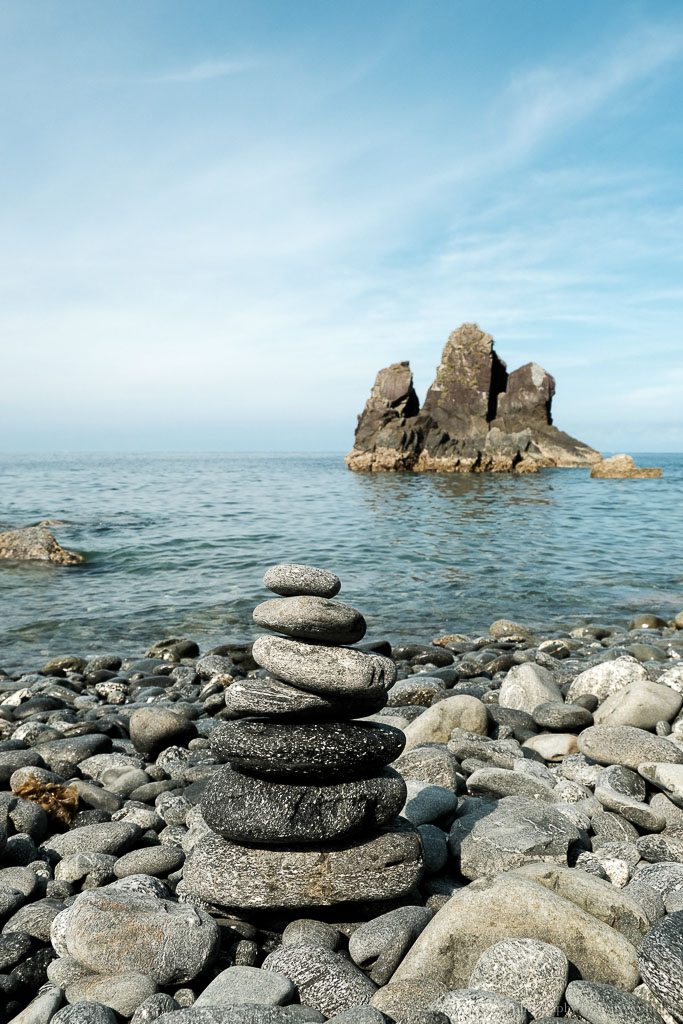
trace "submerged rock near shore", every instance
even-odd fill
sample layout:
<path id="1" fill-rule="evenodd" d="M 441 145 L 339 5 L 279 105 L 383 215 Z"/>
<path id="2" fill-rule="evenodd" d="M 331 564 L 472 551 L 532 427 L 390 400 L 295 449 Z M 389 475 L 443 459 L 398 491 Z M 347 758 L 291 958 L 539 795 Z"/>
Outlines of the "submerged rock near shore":
<path id="1" fill-rule="evenodd" d="M 41 525 L 33 527 L 25 527 L 20 529 L 0 532 L 0 559 L 23 561 L 27 560 L 40 561 L 49 561 L 55 564 L 66 565 L 80 564 L 84 561 L 83 556 L 78 553 L 64 549 L 46 527 Z"/>
<path id="2" fill-rule="evenodd" d="M 408 362 L 395 363 L 379 372 L 369 399 L 359 419 L 353 449 L 345 459 L 353 471 L 533 472 L 543 467 L 587 467 L 601 460 L 600 453 L 553 426 L 550 407 L 555 390 L 555 379 L 536 363 L 529 363 L 508 374 L 506 365 L 494 351 L 493 339 L 475 324 L 463 324 L 447 341 L 434 379 L 421 409 Z"/>

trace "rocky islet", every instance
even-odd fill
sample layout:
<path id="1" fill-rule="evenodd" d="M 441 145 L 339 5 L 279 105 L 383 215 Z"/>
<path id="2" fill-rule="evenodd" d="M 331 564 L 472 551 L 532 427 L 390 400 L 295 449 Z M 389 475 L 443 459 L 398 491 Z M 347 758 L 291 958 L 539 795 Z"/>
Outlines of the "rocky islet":
<path id="1" fill-rule="evenodd" d="M 680 626 L 643 613 L 626 626 L 597 624 L 540 635 L 499 619 L 483 637 L 451 633 L 429 644 L 349 646 L 359 613 L 325 614 L 325 639 L 269 634 L 253 645 L 231 644 L 202 656 L 191 641 L 164 641 L 139 659 L 60 657 L 39 672 L 0 677 L 0 1020 L 26 1024 L 201 1024 L 283 1024 L 330 1019 L 343 1024 L 451 1024 L 572 1018 L 595 1024 L 670 1024 L 683 1019 L 683 733 Z M 296 614 L 270 620 L 272 629 L 306 629 L 299 597 L 339 604 L 334 573 L 287 565 L 268 571 L 278 601 L 296 600 Z M 239 838 L 249 809 L 248 824 L 270 840 Z M 265 692 L 289 695 L 270 710 L 263 713 Z M 335 791 L 342 813 L 320 810 Z M 301 843 L 296 820 L 311 829 Z"/>

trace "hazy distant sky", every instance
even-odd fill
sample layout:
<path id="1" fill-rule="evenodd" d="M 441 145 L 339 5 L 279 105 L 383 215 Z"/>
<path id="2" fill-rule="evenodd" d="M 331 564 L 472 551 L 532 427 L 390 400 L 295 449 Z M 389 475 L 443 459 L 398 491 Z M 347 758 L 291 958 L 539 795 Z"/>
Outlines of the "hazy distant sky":
<path id="1" fill-rule="evenodd" d="M 377 369 L 409 358 L 422 399 L 450 330 L 468 320 L 491 332 L 509 369 L 533 359 L 556 376 L 555 423 L 602 450 L 683 450 L 683 5 L 677 0 L 574 2 L 527 0 L 430 0 L 425 2 L 254 0 L 5 0 L 0 3 L 0 290 L 0 337 L 4 354 L 0 444 L 6 450 L 100 449 L 347 450 Z"/>

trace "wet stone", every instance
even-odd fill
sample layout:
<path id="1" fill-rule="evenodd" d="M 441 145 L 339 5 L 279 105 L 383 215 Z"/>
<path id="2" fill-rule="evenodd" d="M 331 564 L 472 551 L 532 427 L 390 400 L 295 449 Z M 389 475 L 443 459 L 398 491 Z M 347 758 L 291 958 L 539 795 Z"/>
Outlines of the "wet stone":
<path id="1" fill-rule="evenodd" d="M 224 724 L 211 734 L 210 744 L 216 754 L 240 769 L 265 775 L 323 778 L 349 777 L 361 773 L 367 774 L 392 762 L 400 755 L 405 744 L 405 737 L 402 731 L 391 726 L 367 723 L 319 723 L 281 724 L 264 721 L 243 720 L 239 722 Z"/>
<path id="2" fill-rule="evenodd" d="M 269 780 L 239 772 L 226 765 L 214 774 L 208 784 L 201 802 L 202 814 L 208 826 L 223 837 L 240 842 L 277 843 L 326 841 L 353 835 L 384 824 L 397 815 L 406 800 L 406 784 L 398 773 L 388 768 L 369 776 L 345 782 L 325 784 L 289 783 Z"/>

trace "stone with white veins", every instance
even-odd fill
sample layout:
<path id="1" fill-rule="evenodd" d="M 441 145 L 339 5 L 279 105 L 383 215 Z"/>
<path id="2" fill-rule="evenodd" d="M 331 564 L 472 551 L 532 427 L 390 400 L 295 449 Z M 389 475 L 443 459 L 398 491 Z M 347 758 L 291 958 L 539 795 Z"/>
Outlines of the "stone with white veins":
<path id="1" fill-rule="evenodd" d="M 254 678 L 234 681 L 225 691 L 225 707 L 235 718 L 247 716 L 264 716 L 281 722 L 294 722 L 341 721 L 369 716 L 383 708 L 386 701 L 386 694 L 381 690 L 364 695 L 330 698 L 308 692 L 273 678 Z"/>
<path id="2" fill-rule="evenodd" d="M 283 974 L 296 985 L 301 1002 L 320 1011 L 328 1017 L 369 1003 L 377 987 L 357 966 L 340 954 L 317 946 L 297 945 L 281 947 L 268 955 L 263 962 L 263 969 Z"/>
<path id="3" fill-rule="evenodd" d="M 256 720 L 223 723 L 210 736 L 210 748 L 224 760 L 241 769 L 270 776 L 312 777 L 316 781 L 322 778 L 331 779 L 369 773 L 394 761 L 401 753 L 405 744 L 404 732 L 387 724 L 337 722 L 333 723 L 282 723 Z"/>
<path id="4" fill-rule="evenodd" d="M 341 582 L 338 576 L 327 570 L 317 567 L 294 563 L 282 563 L 269 568 L 263 577 L 263 583 L 266 588 L 281 596 L 299 596 L 304 595 L 331 598 L 337 594 L 341 587 Z"/>
<path id="5" fill-rule="evenodd" d="M 202 814 L 208 826 L 223 837 L 239 842 L 274 843 L 309 843 L 349 837 L 384 824 L 396 816 L 405 802 L 406 785 L 402 777 L 392 769 L 385 768 L 370 775 L 341 782 L 322 783 L 275 781 L 236 771 L 229 765 L 225 765 L 212 775 L 201 801 Z"/>
<path id="6" fill-rule="evenodd" d="M 533 1017 L 552 1016 L 560 1003 L 567 983 L 568 963 L 566 955 L 556 946 L 532 938 L 510 938 L 494 944 L 482 953 L 475 965 L 469 980 L 469 988 L 496 992 L 517 1001 L 525 1007 Z"/>
<path id="7" fill-rule="evenodd" d="M 257 663 L 278 678 L 309 692 L 332 697 L 353 694 L 365 695 L 379 691 L 386 692 L 396 681 L 396 667 L 390 658 L 345 647 L 308 643 L 285 637 L 263 635 L 256 639 L 252 649 L 252 655 Z"/>
<path id="8" fill-rule="evenodd" d="M 366 623 L 361 613 L 355 609 L 343 603 L 319 597 L 303 596 L 274 598 L 260 604 L 254 609 L 253 618 L 258 625 L 275 633 L 283 633 L 294 638 L 341 645 L 358 643 L 365 635 Z"/>

